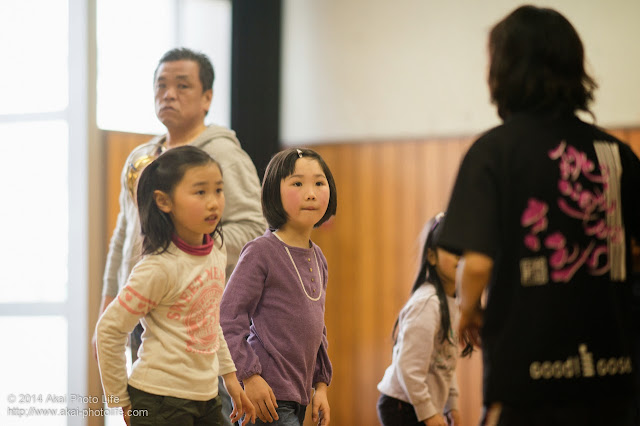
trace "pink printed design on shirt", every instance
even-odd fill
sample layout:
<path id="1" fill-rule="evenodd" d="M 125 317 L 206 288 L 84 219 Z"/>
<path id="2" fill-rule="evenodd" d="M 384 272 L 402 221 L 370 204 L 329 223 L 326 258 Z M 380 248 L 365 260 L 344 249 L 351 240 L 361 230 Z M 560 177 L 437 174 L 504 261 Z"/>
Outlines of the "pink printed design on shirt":
<path id="1" fill-rule="evenodd" d="M 146 315 L 149 311 L 157 306 L 157 303 L 144 297 L 129 286 L 127 284 L 123 289 L 118 298 L 118 303 L 133 315 L 142 316 Z"/>
<path id="2" fill-rule="evenodd" d="M 550 265 L 554 270 L 551 274 L 551 279 L 556 282 L 567 282 L 571 279 L 578 269 L 584 265 L 592 251 L 595 243 L 591 242 L 587 248 L 583 251 L 576 245 L 574 245 L 570 253 L 565 246 L 564 246 L 555 251 L 549 260 Z M 601 275 L 594 273 L 591 269 L 590 273 L 593 275 Z"/>
<path id="3" fill-rule="evenodd" d="M 181 321 L 185 326 L 188 337 L 185 350 L 188 352 L 203 353 L 209 354 L 214 353 L 219 349 L 219 338 L 218 334 L 220 303 L 223 291 L 224 273 L 217 268 L 212 268 L 195 278 L 181 294 L 178 301 L 171 306 L 167 315 L 169 319 Z"/>
<path id="4" fill-rule="evenodd" d="M 531 227 L 530 233 L 525 236 L 525 240 L 524 242 L 526 247 L 533 251 L 538 251 L 540 248 L 540 242 L 536 234 L 546 230 L 548 225 L 548 221 L 546 215 L 548 211 L 548 205 L 542 201 L 532 198 L 528 200 L 528 205 L 521 217 L 521 223 L 524 228 Z"/>
<path id="5" fill-rule="evenodd" d="M 220 305 L 220 301 L 223 293 L 222 288 L 212 285 L 203 289 L 187 314 L 184 322 L 190 338 L 187 342 L 187 351 L 201 353 L 215 353 L 219 348 L 219 338 L 218 333 Z"/>
<path id="6" fill-rule="evenodd" d="M 582 175 L 592 182 L 605 183 L 608 179 L 604 176 L 592 173 L 597 169 L 595 163 L 587 158 L 586 153 L 581 152 L 572 146 L 567 144 L 565 141 L 561 141 L 557 147 L 549 151 L 549 158 L 553 160 L 561 160 L 559 165 L 561 177 L 561 180 L 568 181 L 568 180 L 575 181 Z"/>
<path id="7" fill-rule="evenodd" d="M 557 199 L 557 205 L 561 212 L 570 217 L 581 221 L 585 234 L 592 239 L 585 248 L 576 243 L 569 243 L 564 234 L 559 231 L 552 232 L 543 239 L 544 247 L 553 251 L 547 260 L 552 271 L 550 277 L 553 282 L 568 282 L 583 265 L 590 274 L 596 276 L 602 275 L 610 270 L 609 243 L 620 244 L 624 239 L 623 228 L 617 225 L 609 226 L 606 218 L 619 213 L 617 200 L 610 195 L 610 179 L 616 176 L 610 176 L 610 167 L 616 168 L 616 163 L 606 164 L 610 159 L 601 160 L 600 155 L 598 165 L 589 159 L 586 154 L 569 145 L 565 141 L 561 141 L 558 146 L 548 152 L 549 158 L 558 161 L 560 176 L 558 187 L 560 195 Z M 548 223 L 547 217 L 548 205 L 542 201 L 530 198 L 521 218 L 522 227 L 531 229 L 524 238 L 524 245 L 533 252 L 538 252 L 541 248 L 539 237 L 547 229 Z M 587 189 L 577 180 L 582 177 L 594 184 L 592 190 Z"/>

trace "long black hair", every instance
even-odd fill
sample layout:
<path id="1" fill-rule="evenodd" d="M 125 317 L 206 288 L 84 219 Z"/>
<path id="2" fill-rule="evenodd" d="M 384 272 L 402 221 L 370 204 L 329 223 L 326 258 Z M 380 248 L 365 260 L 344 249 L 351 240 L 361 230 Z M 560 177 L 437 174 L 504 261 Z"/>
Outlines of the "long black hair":
<path id="1" fill-rule="evenodd" d="M 222 175 L 221 167 L 209 154 L 197 147 L 186 145 L 167 150 L 147 166 L 142 172 L 139 179 L 137 193 L 137 201 L 143 240 L 142 247 L 143 255 L 150 254 L 160 254 L 167 250 L 172 240 L 172 236 L 175 231 L 175 227 L 168 213 L 161 211 L 155 201 L 154 192 L 158 190 L 172 196 L 174 189 L 180 182 L 189 168 L 206 165 L 211 163 L 217 165 Z M 220 221 L 211 235 L 218 234 L 222 245 L 223 237 Z"/>
<path id="2" fill-rule="evenodd" d="M 450 313 L 445 290 L 440 278 L 436 270 L 436 264 L 432 265 L 428 259 L 428 254 L 430 250 L 437 253 L 436 251 L 440 234 L 445 217 L 445 213 L 439 213 L 425 224 L 422 234 L 423 242 L 420 254 L 420 266 L 410 293 L 411 295 L 422 286 L 426 284 L 432 285 L 435 289 L 439 301 L 440 311 L 440 342 L 448 340 L 455 345 L 458 343 L 451 340 L 452 330 Z M 394 342 L 394 346 L 397 341 L 399 318 L 397 318 L 394 324 L 392 335 Z M 462 352 L 462 356 L 468 355 L 473 351 L 473 347 L 468 341 Z"/>

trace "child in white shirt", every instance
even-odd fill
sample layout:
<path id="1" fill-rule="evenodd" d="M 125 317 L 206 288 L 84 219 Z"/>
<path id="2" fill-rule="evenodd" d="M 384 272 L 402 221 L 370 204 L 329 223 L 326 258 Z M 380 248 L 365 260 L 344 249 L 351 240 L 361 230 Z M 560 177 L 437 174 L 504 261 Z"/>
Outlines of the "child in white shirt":
<path id="1" fill-rule="evenodd" d="M 192 146 L 183 146 L 166 151 L 143 170 L 138 186 L 137 197 L 143 241 L 143 258 L 133 269 L 126 285 L 100 318 L 97 327 L 97 345 L 100 374 L 109 407 L 122 407 L 126 425 L 151 425 L 172 424 L 217 425 L 222 421 L 221 404 L 218 394 L 218 375 L 222 376 L 235 405 L 230 419 L 235 422 L 246 413 L 248 418 L 255 419 L 255 411 L 236 378 L 234 365 L 219 323 L 220 302 L 224 288 L 226 257 L 219 224 L 225 205 L 221 168 L 207 153 Z M 144 329 L 139 357 L 127 379 L 125 357 L 125 345 L 128 335 L 141 318 Z"/>
<path id="2" fill-rule="evenodd" d="M 378 415 L 382 426 L 412 426 L 416 425 L 447 426 L 446 414 L 452 425 L 461 426 L 457 401 L 458 393 L 455 372 L 458 355 L 456 331 L 458 312 L 454 299 L 455 293 L 455 275 L 459 256 L 438 246 L 437 237 L 445 216 L 441 213 L 426 224 L 424 230 L 427 234 L 421 255 L 421 267 L 411 292 L 411 297 L 402 310 L 394 327 L 395 344 L 393 350 L 392 364 L 388 367 L 382 380 L 377 386 L 381 394 L 378 403 Z M 469 345 L 462 355 L 471 352 Z"/>

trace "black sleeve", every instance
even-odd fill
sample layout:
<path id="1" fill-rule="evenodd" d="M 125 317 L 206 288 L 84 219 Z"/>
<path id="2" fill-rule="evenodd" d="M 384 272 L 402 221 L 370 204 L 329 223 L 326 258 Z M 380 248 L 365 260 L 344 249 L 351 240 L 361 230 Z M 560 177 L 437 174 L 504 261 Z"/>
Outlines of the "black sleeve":
<path id="1" fill-rule="evenodd" d="M 440 239 L 440 245 L 453 251 L 463 251 L 467 250 L 481 252 L 495 259 L 499 238 L 499 200 L 500 194 L 499 183 L 498 156 L 494 154 L 491 143 L 485 136 L 474 143 L 462 161 L 454 186 L 447 210 L 444 225 Z"/>

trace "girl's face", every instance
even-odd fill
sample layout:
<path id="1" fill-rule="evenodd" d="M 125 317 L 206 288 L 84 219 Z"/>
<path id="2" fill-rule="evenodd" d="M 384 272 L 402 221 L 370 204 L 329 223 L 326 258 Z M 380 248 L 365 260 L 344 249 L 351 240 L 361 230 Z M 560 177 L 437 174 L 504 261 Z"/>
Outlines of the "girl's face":
<path id="1" fill-rule="evenodd" d="M 317 160 L 304 157 L 297 160 L 293 174 L 283 179 L 280 186 L 280 193 L 283 207 L 288 217 L 287 226 L 304 229 L 312 229 L 315 224 L 322 219 L 328 207 L 330 195 L 330 190 L 326 176 Z"/>
<path id="2" fill-rule="evenodd" d="M 428 259 L 430 264 L 435 265 L 436 271 L 443 285 L 444 286 L 451 285 L 455 286 L 456 271 L 460 256 L 459 256 L 439 247 L 434 251 L 429 248 Z"/>
<path id="3" fill-rule="evenodd" d="M 221 171 L 216 163 L 208 164 L 189 168 L 185 173 L 182 179 L 175 187 L 171 196 L 156 190 L 156 202 L 161 210 L 169 214 L 174 225 L 175 231 L 179 237 L 189 244 L 194 246 L 201 245 L 205 234 L 209 234 L 213 232 L 220 221 L 224 210 L 225 201 Z"/>

